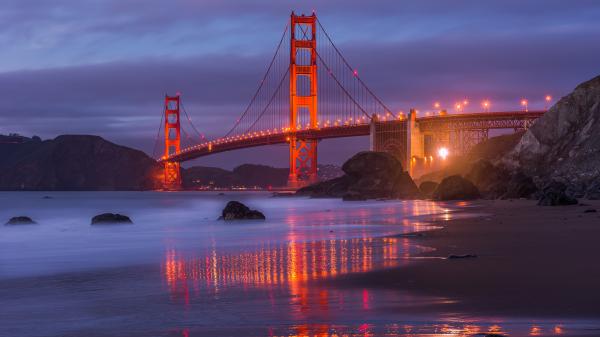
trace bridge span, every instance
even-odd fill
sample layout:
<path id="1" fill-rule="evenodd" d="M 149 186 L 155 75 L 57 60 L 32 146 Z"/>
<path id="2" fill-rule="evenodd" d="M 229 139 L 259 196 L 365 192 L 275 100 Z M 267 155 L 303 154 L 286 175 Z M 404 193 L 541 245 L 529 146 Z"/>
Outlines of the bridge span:
<path id="1" fill-rule="evenodd" d="M 488 138 L 490 129 L 507 129 L 518 130 L 528 128 L 534 120 L 542 115 L 545 111 L 516 111 L 452 114 L 441 110 L 434 116 L 417 117 L 417 113 L 413 108 L 408 115 L 393 113 L 360 78 L 357 70 L 350 66 L 314 13 L 308 16 L 292 13 L 266 72 L 248 105 L 225 135 L 211 140 L 203 139 L 181 103 L 180 96 L 165 96 L 164 115 L 164 155 L 158 160 L 164 164 L 164 184 L 167 189 L 178 189 L 181 185 L 180 163 L 209 155 L 246 148 L 288 143 L 290 172 L 288 182 L 289 187 L 297 187 L 317 181 L 317 147 L 321 139 L 361 136 L 370 136 L 370 149 L 377 151 L 385 151 L 395 155 L 412 174 L 418 161 L 431 161 L 439 148 L 443 148 L 453 154 L 464 153 L 477 143 Z M 181 123 L 182 110 L 198 137 L 194 145 L 181 147 L 181 134 L 185 132 Z"/>

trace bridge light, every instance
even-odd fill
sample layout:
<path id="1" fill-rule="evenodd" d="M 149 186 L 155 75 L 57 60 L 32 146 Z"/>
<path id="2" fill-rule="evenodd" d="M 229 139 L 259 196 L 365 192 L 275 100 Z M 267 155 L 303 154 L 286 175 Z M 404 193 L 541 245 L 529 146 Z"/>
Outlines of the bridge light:
<path id="1" fill-rule="evenodd" d="M 439 102 L 435 102 L 434 104 L 434 108 L 437 109 L 441 108 L 440 107 L 440 103 Z"/>
<path id="2" fill-rule="evenodd" d="M 455 106 L 455 108 L 457 112 L 461 112 L 462 110 L 462 105 L 460 103 L 456 103 Z"/>
<path id="3" fill-rule="evenodd" d="M 482 103 L 482 105 L 484 109 L 485 112 L 488 112 L 489 110 L 490 102 L 488 100 L 484 100 Z"/>
<path id="4" fill-rule="evenodd" d="M 468 105 L 469 103 L 468 99 L 464 99 L 462 103 L 464 106 Z"/>
<path id="5" fill-rule="evenodd" d="M 521 102 L 522 108 L 523 106 L 523 111 L 527 112 L 528 110 L 528 100 L 526 99 L 522 99 Z"/>
<path id="6" fill-rule="evenodd" d="M 442 147 L 438 149 L 438 156 L 443 160 L 444 160 L 448 157 L 449 153 L 448 149 L 446 147 Z"/>
<path id="7" fill-rule="evenodd" d="M 550 95 L 546 95 L 545 98 L 546 103 L 545 108 L 547 110 L 552 99 L 552 96 Z"/>

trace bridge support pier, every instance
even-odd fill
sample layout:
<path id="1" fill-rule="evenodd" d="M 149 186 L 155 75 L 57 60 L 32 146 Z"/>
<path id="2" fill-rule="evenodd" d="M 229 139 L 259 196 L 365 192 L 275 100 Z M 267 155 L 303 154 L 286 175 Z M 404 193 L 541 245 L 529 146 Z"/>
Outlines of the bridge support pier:
<path id="1" fill-rule="evenodd" d="M 181 149 L 180 146 L 180 98 L 178 95 L 173 97 L 165 96 L 164 118 L 165 142 L 165 149 L 164 156 L 167 157 L 175 153 L 179 153 Z M 182 181 L 180 163 L 176 161 L 164 161 L 164 188 L 170 190 L 180 190 Z"/>
<path id="2" fill-rule="evenodd" d="M 290 140 L 290 172 L 288 180 L 288 186 L 294 188 L 301 187 L 318 181 L 317 163 L 317 151 L 318 141 L 314 139 L 299 139 L 294 132 L 303 129 L 313 130 L 318 128 L 317 113 L 317 75 L 316 34 L 316 17 L 314 13 L 310 16 L 297 16 L 292 11 L 290 25 L 290 129 L 291 133 Z M 299 77 L 304 80 L 298 81 Z M 297 32 L 300 36 L 296 37 Z"/>

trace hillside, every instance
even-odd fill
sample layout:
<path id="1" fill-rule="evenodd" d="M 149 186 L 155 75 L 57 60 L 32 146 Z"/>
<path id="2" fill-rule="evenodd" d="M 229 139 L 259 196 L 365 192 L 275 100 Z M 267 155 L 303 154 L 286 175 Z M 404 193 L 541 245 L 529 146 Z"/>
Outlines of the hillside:
<path id="1" fill-rule="evenodd" d="M 8 136 L 0 137 L 0 190 L 143 190 L 157 188 L 161 177 L 161 166 L 141 151 L 114 144 L 97 136 L 81 135 L 61 135 L 52 140 L 43 141 L 36 137 L 32 138 Z"/>

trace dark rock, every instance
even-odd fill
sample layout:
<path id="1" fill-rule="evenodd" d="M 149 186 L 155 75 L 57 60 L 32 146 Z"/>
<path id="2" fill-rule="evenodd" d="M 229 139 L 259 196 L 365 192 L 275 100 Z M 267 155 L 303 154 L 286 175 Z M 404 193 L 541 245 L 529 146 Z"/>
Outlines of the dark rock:
<path id="1" fill-rule="evenodd" d="M 521 171 L 516 171 L 518 172 L 512 174 L 506 185 L 505 191 L 500 197 L 504 199 L 521 198 L 531 198 L 538 190 L 538 189 L 532 178 L 527 175 Z"/>
<path id="2" fill-rule="evenodd" d="M 393 189 L 392 196 L 399 199 L 410 199 L 417 198 L 421 196 L 421 192 L 413 180 L 407 172 L 401 172 L 395 181 Z"/>
<path id="3" fill-rule="evenodd" d="M 600 200 L 600 181 L 595 181 L 590 184 L 585 194 L 585 198 L 591 200 Z"/>
<path id="4" fill-rule="evenodd" d="M 450 255 L 446 258 L 449 259 L 458 259 L 473 258 L 477 258 L 477 255 L 471 254 L 464 254 L 462 255 Z"/>
<path id="5" fill-rule="evenodd" d="M 470 181 L 459 175 L 453 175 L 442 180 L 442 181 L 433 193 L 433 200 L 471 200 L 480 198 L 480 193 L 476 186 Z"/>
<path id="6" fill-rule="evenodd" d="M 435 182 L 431 181 L 424 181 L 419 185 L 419 189 L 423 196 L 430 198 L 433 194 L 433 193 L 439 184 Z"/>
<path id="7" fill-rule="evenodd" d="M 375 176 L 384 177 L 395 176 L 402 172 L 402 166 L 398 159 L 392 155 L 382 152 L 365 151 L 357 153 L 343 164 L 342 169 L 346 174 L 352 177 L 359 178 L 367 176 Z"/>
<path id="8" fill-rule="evenodd" d="M 498 197 L 506 192 L 506 179 L 508 175 L 506 171 L 494 165 L 489 160 L 481 159 L 472 164 L 469 172 L 465 176 L 465 178 L 472 182 L 482 194 L 486 195 L 490 194 L 492 198 Z"/>
<path id="9" fill-rule="evenodd" d="M 237 201 L 229 201 L 226 206 L 223 210 L 220 219 L 225 220 L 264 220 L 265 216 L 260 212 L 256 210 L 252 210 L 245 205 Z"/>
<path id="10" fill-rule="evenodd" d="M 540 186 L 544 186 L 554 180 L 561 181 L 567 185 L 565 192 L 571 198 L 585 195 L 596 198 L 598 189 L 588 189 L 600 175 L 600 153 L 598 149 L 600 145 L 600 75 L 577 86 L 574 91 L 562 98 L 529 128 L 515 148 L 504 160 L 507 164 L 519 167 L 528 175 L 539 177 Z"/>
<path id="11" fill-rule="evenodd" d="M 16 216 L 18 217 L 13 217 L 8 220 L 9 221 L 4 224 L 7 225 L 21 225 L 34 224 L 38 224 L 29 217 L 25 216 Z"/>
<path id="12" fill-rule="evenodd" d="M 577 199 L 573 198 L 566 193 L 567 186 L 564 183 L 556 181 L 552 181 L 543 188 L 541 192 L 541 196 L 538 202 L 538 205 L 543 206 L 552 206 L 569 205 L 573 205 L 578 203 Z"/>
<path id="13" fill-rule="evenodd" d="M 358 192 L 352 191 L 347 193 L 341 198 L 345 201 L 363 201 L 368 200 L 363 195 Z"/>
<path id="14" fill-rule="evenodd" d="M 595 213 L 598 211 L 595 209 L 588 209 L 584 210 L 584 213 Z"/>
<path id="15" fill-rule="evenodd" d="M 132 224 L 132 223 L 131 219 L 127 216 L 119 214 L 113 213 L 104 213 L 95 216 L 92 218 L 91 223 L 92 225 L 111 224 Z"/>
<path id="16" fill-rule="evenodd" d="M 351 178 L 348 176 L 343 176 L 311 185 L 301 188 L 296 191 L 296 195 L 303 196 L 310 196 L 314 198 L 326 197 L 341 198 L 346 194 L 351 183 Z"/>
<path id="17" fill-rule="evenodd" d="M 401 163 L 397 158 L 387 153 L 366 151 L 358 153 L 344 163 L 342 170 L 346 173 L 343 176 L 302 188 L 297 191 L 297 195 L 307 195 L 313 197 L 327 197 L 344 198 L 344 200 L 385 199 L 400 198 L 416 198 L 420 196 L 420 191 L 408 173 L 403 171 Z"/>

